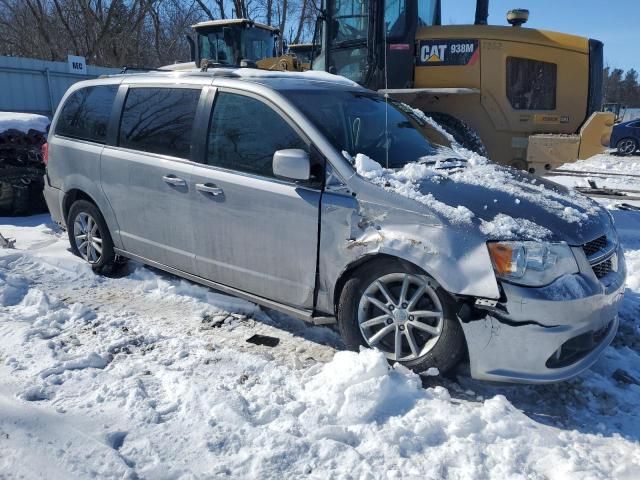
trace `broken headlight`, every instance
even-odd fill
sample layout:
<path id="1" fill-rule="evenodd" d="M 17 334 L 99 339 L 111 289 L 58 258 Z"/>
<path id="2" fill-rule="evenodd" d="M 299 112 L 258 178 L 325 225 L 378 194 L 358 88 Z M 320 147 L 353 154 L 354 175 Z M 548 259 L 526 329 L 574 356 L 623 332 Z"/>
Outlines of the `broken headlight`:
<path id="1" fill-rule="evenodd" d="M 563 275 L 578 273 L 579 269 L 570 247 L 565 243 L 550 243 L 527 241 L 520 242 L 516 241 L 509 241 L 505 242 L 491 242 L 487 244 L 496 276 L 515 284 L 530 286 L 546 286 Z"/>

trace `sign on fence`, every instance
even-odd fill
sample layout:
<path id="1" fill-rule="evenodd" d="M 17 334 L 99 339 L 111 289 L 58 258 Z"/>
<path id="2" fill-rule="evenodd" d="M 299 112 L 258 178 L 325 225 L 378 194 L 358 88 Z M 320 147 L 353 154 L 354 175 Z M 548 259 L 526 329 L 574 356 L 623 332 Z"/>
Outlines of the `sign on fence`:
<path id="1" fill-rule="evenodd" d="M 79 56 L 68 55 L 68 66 L 69 72 L 83 75 L 87 75 L 86 62 L 85 57 Z"/>

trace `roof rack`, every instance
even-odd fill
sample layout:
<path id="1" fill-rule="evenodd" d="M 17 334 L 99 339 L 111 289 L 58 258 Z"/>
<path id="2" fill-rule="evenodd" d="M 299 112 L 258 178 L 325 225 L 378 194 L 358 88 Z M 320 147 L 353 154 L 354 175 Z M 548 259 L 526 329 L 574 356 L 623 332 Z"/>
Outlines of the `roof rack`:
<path id="1" fill-rule="evenodd" d="M 161 68 L 141 67 L 134 67 L 126 65 L 122 67 L 121 74 L 125 74 L 129 72 L 130 71 L 152 71 L 167 72 L 167 70 L 159 69 Z"/>

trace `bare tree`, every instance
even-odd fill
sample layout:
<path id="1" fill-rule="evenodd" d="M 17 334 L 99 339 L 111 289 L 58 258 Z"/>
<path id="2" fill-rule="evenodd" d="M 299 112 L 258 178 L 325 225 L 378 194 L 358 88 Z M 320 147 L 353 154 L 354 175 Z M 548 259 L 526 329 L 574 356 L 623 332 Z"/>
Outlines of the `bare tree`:
<path id="1" fill-rule="evenodd" d="M 193 24 L 206 19 L 225 19 L 232 10 L 235 17 L 243 17 L 279 27 L 283 38 L 298 43 L 311 38 L 319 0 L 0 0 L 0 54 L 65 61 L 67 54 L 86 56 L 88 63 L 106 66 L 119 66 L 123 65 L 153 67 L 179 61 L 188 61 L 189 51 L 185 37 Z"/>

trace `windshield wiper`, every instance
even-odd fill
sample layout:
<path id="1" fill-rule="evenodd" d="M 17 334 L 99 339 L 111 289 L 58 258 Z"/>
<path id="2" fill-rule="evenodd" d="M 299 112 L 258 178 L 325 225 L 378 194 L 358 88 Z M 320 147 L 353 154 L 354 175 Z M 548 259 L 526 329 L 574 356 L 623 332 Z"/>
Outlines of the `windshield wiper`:
<path id="1" fill-rule="evenodd" d="M 344 40 L 337 42 L 332 45 L 332 49 L 346 48 L 364 45 L 366 46 L 366 39 L 362 38 L 363 39 L 354 39 Z"/>
<path id="2" fill-rule="evenodd" d="M 464 159 L 465 158 L 454 157 L 443 159 L 429 159 L 429 157 L 425 157 L 422 159 L 418 160 L 418 164 L 433 165 L 437 165 L 436 169 L 451 169 L 463 167 L 466 167 L 468 160 Z"/>

